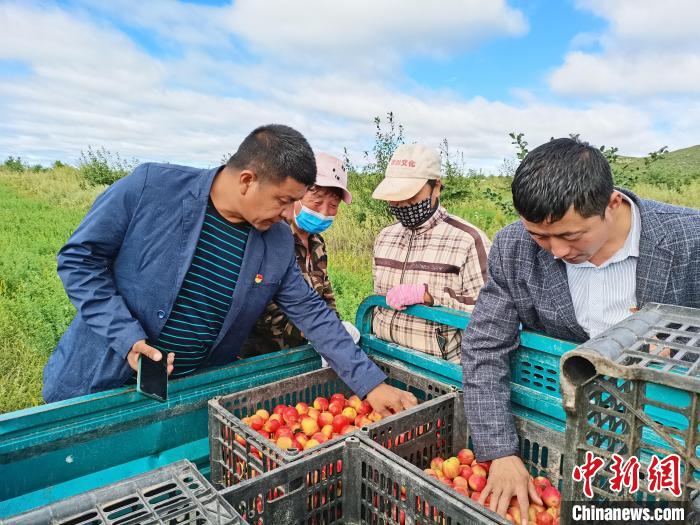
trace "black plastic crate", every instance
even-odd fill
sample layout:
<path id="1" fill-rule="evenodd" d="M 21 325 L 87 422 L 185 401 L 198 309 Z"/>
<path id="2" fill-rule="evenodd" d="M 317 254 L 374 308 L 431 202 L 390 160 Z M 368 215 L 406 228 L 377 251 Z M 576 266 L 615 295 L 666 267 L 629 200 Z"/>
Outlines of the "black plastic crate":
<path id="1" fill-rule="evenodd" d="M 307 456 L 322 448 L 343 440 L 346 436 L 337 437 L 309 450 L 301 451 L 280 449 L 274 442 L 263 437 L 240 420 L 263 408 L 271 412 L 276 404 L 294 405 L 300 402 L 312 403 L 317 396 L 328 397 L 336 393 L 351 394 L 350 390 L 332 369 L 324 368 L 295 377 L 224 396 L 216 397 L 209 402 L 209 425 L 211 464 L 211 480 L 215 487 L 222 488 L 256 476 L 290 462 Z M 403 363 L 374 358 L 375 362 L 388 377 L 387 383 L 413 393 L 422 402 L 453 392 L 455 388 L 451 386 L 411 372 Z M 403 411 L 379 422 L 393 421 L 403 417 Z M 238 435 L 245 444 L 235 441 Z"/>
<path id="2" fill-rule="evenodd" d="M 564 405 L 567 412 L 567 438 L 572 450 L 564 469 L 569 472 L 584 464 L 587 452 L 605 460 L 605 465 L 592 480 L 593 499 L 600 501 L 676 502 L 690 511 L 694 510 L 691 501 L 700 491 L 700 309 L 648 303 L 642 310 L 565 355 L 562 361 L 562 386 Z M 646 474 L 653 456 L 662 459 L 671 454 L 678 454 L 680 461 L 680 496 L 675 496 L 669 491 L 650 491 Z M 613 454 L 617 454 L 626 460 L 635 456 L 639 461 L 639 490 L 631 495 L 625 488 L 620 492 L 611 490 L 609 481 L 613 475 L 611 467 Z M 565 485 L 576 494 L 582 494 L 583 482 L 575 482 L 569 475 Z"/>
<path id="3" fill-rule="evenodd" d="M 422 524 L 435 523 L 455 525 L 505 523 L 473 502 L 465 503 L 429 482 L 416 477 L 415 473 L 397 462 L 383 449 L 372 444 L 367 444 L 354 437 L 349 437 L 343 442 L 319 450 L 315 454 L 282 466 L 255 479 L 248 480 L 223 490 L 221 494 L 249 523 L 282 525 L 301 524 L 311 525 L 330 524 Z"/>
<path id="4" fill-rule="evenodd" d="M 363 428 L 361 434 L 364 439 L 370 440 L 385 448 L 392 454 L 398 456 L 397 461 L 403 460 L 417 468 L 416 475 L 443 486 L 440 482 L 431 478 L 423 473 L 423 469 L 429 468 L 432 458 L 439 456 L 445 459 L 458 453 L 461 448 L 472 448 L 464 410 L 463 397 L 462 392 L 455 392 L 406 411 L 400 420 L 379 422 L 372 427 Z M 546 476 L 554 486 L 561 490 L 564 486 L 562 473 L 563 457 L 565 446 L 564 434 L 529 420 L 516 416 L 516 429 L 519 435 L 520 455 L 526 467 L 533 476 Z M 464 501 L 470 500 L 444 485 L 444 489 Z"/>
<path id="5" fill-rule="evenodd" d="M 183 460 L 167 466 L 91 491 L 68 498 L 1 521 L 9 525 L 156 525 L 239 525 L 243 522 L 240 517 L 188 460 Z"/>

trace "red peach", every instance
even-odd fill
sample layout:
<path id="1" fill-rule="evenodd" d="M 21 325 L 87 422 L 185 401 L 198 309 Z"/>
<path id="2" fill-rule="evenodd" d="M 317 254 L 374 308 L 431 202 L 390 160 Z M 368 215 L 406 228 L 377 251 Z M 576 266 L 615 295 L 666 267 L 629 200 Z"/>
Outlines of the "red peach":
<path id="1" fill-rule="evenodd" d="M 471 467 L 461 465 L 460 473 L 459 475 L 464 478 L 468 480 L 469 478 L 473 473 L 473 471 Z"/>
<path id="2" fill-rule="evenodd" d="M 353 395 L 348 398 L 347 402 L 347 406 L 354 408 L 356 412 L 359 411 L 360 407 L 361 407 L 362 403 L 361 399 L 356 395 Z"/>
<path id="3" fill-rule="evenodd" d="M 309 409 L 309 405 L 304 402 L 300 402 L 295 405 L 295 408 L 299 414 L 299 415 L 303 415 L 307 414 Z"/>
<path id="4" fill-rule="evenodd" d="M 487 477 L 488 473 L 483 467 L 478 464 L 472 467 L 471 466 L 472 472 L 472 473 L 480 476 Z"/>
<path id="5" fill-rule="evenodd" d="M 302 432 L 300 432 L 295 435 L 293 439 L 299 442 L 302 446 L 306 444 L 306 442 L 310 439 Z"/>
<path id="6" fill-rule="evenodd" d="M 466 497 L 469 497 L 469 492 L 467 487 L 466 486 L 458 485 L 455 484 L 454 489 L 457 493 L 461 494 Z"/>
<path id="7" fill-rule="evenodd" d="M 457 457 L 461 465 L 471 465 L 475 458 L 474 453 L 469 449 L 465 448 L 458 451 Z"/>
<path id="8" fill-rule="evenodd" d="M 329 404 L 327 411 L 328 411 L 335 416 L 341 414 L 344 408 L 344 405 L 338 402 L 333 402 Z"/>
<path id="9" fill-rule="evenodd" d="M 294 407 L 286 407 L 282 415 L 285 422 L 289 425 L 296 423 L 299 419 L 299 414 Z"/>
<path id="10" fill-rule="evenodd" d="M 293 442 L 291 437 L 287 436 L 282 436 L 277 439 L 276 443 L 277 447 L 281 449 L 286 451 L 288 449 L 293 448 Z"/>
<path id="11" fill-rule="evenodd" d="M 444 461 L 441 457 L 437 457 L 432 460 L 430 465 L 431 469 L 436 470 L 442 470 L 442 468 Z"/>
<path id="12" fill-rule="evenodd" d="M 443 462 L 442 469 L 443 472 L 447 478 L 451 479 L 455 478 L 459 474 L 460 468 L 459 460 L 455 457 L 451 457 Z"/>
<path id="13" fill-rule="evenodd" d="M 322 412 L 328 410 L 329 405 L 329 401 L 325 398 L 321 397 L 317 397 L 314 401 L 313 403 L 313 407 Z"/>
<path id="14" fill-rule="evenodd" d="M 474 474 L 471 475 L 468 481 L 470 488 L 475 491 L 482 491 L 486 485 L 487 481 L 485 477 Z"/>
<path id="15" fill-rule="evenodd" d="M 542 476 L 538 476 L 533 479 L 533 483 L 536 488 L 536 489 L 541 489 L 537 491 L 539 496 L 540 492 L 552 484 L 550 482 L 546 477 Z"/>
<path id="16" fill-rule="evenodd" d="M 479 491 L 473 491 L 471 495 L 471 499 L 477 502 L 478 502 L 479 499 L 481 495 L 481 492 Z"/>
<path id="17" fill-rule="evenodd" d="M 271 434 L 263 429 L 257 431 L 259 435 L 260 435 L 266 439 L 269 439 L 270 435 Z"/>
<path id="18" fill-rule="evenodd" d="M 455 487 L 459 486 L 468 487 L 468 480 L 458 475 L 453 480 Z"/>
<path id="19" fill-rule="evenodd" d="M 346 401 L 346 400 L 345 396 L 341 393 L 336 393 L 331 396 L 330 401 L 331 403 L 336 402 L 340 403 L 344 408 Z"/>
<path id="20" fill-rule="evenodd" d="M 539 512 L 536 517 L 535 521 L 537 525 L 552 525 L 553 521 L 551 514 L 550 514 L 545 511 L 543 512 Z"/>
<path id="21" fill-rule="evenodd" d="M 307 416 L 303 416 L 300 423 L 301 424 L 301 428 L 304 434 L 308 436 L 312 436 L 314 434 L 319 431 L 319 426 L 316 420 L 311 417 Z"/>
<path id="22" fill-rule="evenodd" d="M 311 436 L 311 439 L 315 439 L 317 441 L 321 444 L 327 441 L 327 437 L 320 431 L 315 433 Z"/>
<path id="23" fill-rule="evenodd" d="M 323 411 L 325 412 L 320 413 L 317 419 L 319 426 L 323 427 L 324 426 L 332 424 L 332 422 L 334 417 L 334 415 L 327 411 Z"/>
<path id="24" fill-rule="evenodd" d="M 558 490 L 551 485 L 543 490 L 541 497 L 542 501 L 549 507 L 554 507 L 558 508 L 561 504 L 561 496 Z"/>
<path id="25" fill-rule="evenodd" d="M 333 427 L 331 424 L 327 424 L 322 427 L 321 432 L 325 435 L 327 439 L 331 439 L 333 434 Z"/>
<path id="26" fill-rule="evenodd" d="M 346 435 L 354 432 L 359 429 L 355 426 L 353 425 L 349 425 L 345 427 L 341 433 L 342 435 Z"/>
<path id="27" fill-rule="evenodd" d="M 346 416 L 349 420 L 353 421 L 357 417 L 357 413 L 355 409 L 351 407 L 347 407 L 343 409 L 342 414 Z"/>
<path id="28" fill-rule="evenodd" d="M 422 471 L 426 474 L 426 475 L 435 478 L 437 478 L 435 471 L 431 468 L 427 468 Z"/>
<path id="29" fill-rule="evenodd" d="M 363 400 L 360 406 L 357 410 L 358 414 L 365 415 L 366 415 L 370 414 L 373 410 L 372 406 L 371 405 L 367 400 Z"/>
<path id="30" fill-rule="evenodd" d="M 264 424 L 263 429 L 267 431 L 267 432 L 274 433 L 280 428 L 281 424 L 278 419 L 268 419 L 268 421 Z"/>
<path id="31" fill-rule="evenodd" d="M 259 416 L 265 421 L 266 421 L 269 419 L 270 415 L 268 411 L 264 409 L 258 409 L 255 414 Z"/>
<path id="32" fill-rule="evenodd" d="M 535 503 L 530 503 L 528 510 L 528 521 L 533 522 L 535 522 L 537 514 L 538 514 L 545 511 L 544 507 Z"/>
<path id="33" fill-rule="evenodd" d="M 340 414 L 335 416 L 332 421 L 332 425 L 335 432 L 341 433 L 344 428 L 349 425 L 350 421 L 345 415 Z"/>
<path id="34" fill-rule="evenodd" d="M 517 505 L 513 506 L 511 506 L 508 511 L 511 515 L 513 517 L 514 523 L 518 524 L 519 525 L 522 521 L 521 517 L 522 517 L 520 509 L 521 508 Z"/>
<path id="35" fill-rule="evenodd" d="M 287 407 L 286 405 L 280 404 L 278 405 L 276 405 L 273 410 L 273 414 L 276 414 L 281 416 L 284 411 Z"/>
<path id="36" fill-rule="evenodd" d="M 304 446 L 304 450 L 306 450 L 319 446 L 320 444 L 317 440 L 313 439 L 309 439 L 305 445 Z"/>
<path id="37" fill-rule="evenodd" d="M 293 434 L 294 434 L 290 428 L 286 426 L 281 426 L 275 433 L 274 435 L 276 439 L 278 439 L 285 436 L 288 437 L 293 438 Z"/>
<path id="38" fill-rule="evenodd" d="M 358 415 L 355 419 L 354 423 L 357 427 L 361 428 L 365 426 L 371 425 L 373 422 L 368 418 L 364 415 L 359 415 L 358 413 Z"/>
<path id="39" fill-rule="evenodd" d="M 378 412 L 373 410 L 369 415 L 368 418 L 374 422 L 379 421 L 383 418 L 382 417 Z"/>
<path id="40" fill-rule="evenodd" d="M 264 424 L 263 420 L 260 416 L 256 415 L 255 415 L 250 418 L 250 426 L 255 430 L 261 430 Z"/>

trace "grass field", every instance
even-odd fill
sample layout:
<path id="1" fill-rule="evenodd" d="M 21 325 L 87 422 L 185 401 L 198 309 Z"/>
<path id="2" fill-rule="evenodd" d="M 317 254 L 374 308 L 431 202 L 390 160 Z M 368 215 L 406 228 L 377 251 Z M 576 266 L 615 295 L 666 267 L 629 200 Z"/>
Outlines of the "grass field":
<path id="1" fill-rule="evenodd" d="M 80 221 L 94 199 L 105 187 L 82 187 L 80 173 L 72 167 L 63 167 L 37 172 L 28 171 L 16 172 L 0 167 L 0 413 L 41 403 L 41 376 L 43 367 L 58 339 L 74 315 L 74 309 L 68 300 L 56 273 L 56 253 Z M 371 200 L 370 195 L 380 178 L 371 175 L 351 176 L 351 187 L 355 200 L 352 206 L 341 208 L 340 216 L 326 236 L 330 257 L 330 272 L 341 316 L 352 321 L 359 302 L 372 292 L 371 252 L 374 235 L 391 220 L 381 204 Z M 449 211 L 465 218 L 486 231 L 490 236 L 515 218 L 510 207 L 509 179 L 495 177 L 447 178 L 443 202 Z M 641 196 L 696 208 L 700 202 L 700 146 L 670 153 L 664 160 L 640 171 L 639 182 L 634 188 Z M 633 164 L 641 161 L 624 159 Z"/>

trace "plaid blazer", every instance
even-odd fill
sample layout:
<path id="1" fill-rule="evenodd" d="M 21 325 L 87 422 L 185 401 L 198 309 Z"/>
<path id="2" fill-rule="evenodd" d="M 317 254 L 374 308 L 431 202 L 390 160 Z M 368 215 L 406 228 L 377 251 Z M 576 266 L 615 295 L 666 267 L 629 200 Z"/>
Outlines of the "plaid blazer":
<path id="1" fill-rule="evenodd" d="M 465 408 L 477 457 L 483 461 L 518 453 L 518 441 L 510 406 L 510 378 L 509 355 L 519 346 L 519 326 L 557 338 L 578 342 L 586 341 L 589 337 L 577 322 L 568 284 L 565 264 L 537 246 L 519 220 L 497 233 L 489 255 L 487 282 L 479 295 L 469 324 L 462 339 L 461 354 Z M 628 190 L 621 190 L 639 206 L 642 223 L 636 281 L 637 308 L 648 302 L 655 302 L 700 308 L 700 211 L 638 198 Z"/>

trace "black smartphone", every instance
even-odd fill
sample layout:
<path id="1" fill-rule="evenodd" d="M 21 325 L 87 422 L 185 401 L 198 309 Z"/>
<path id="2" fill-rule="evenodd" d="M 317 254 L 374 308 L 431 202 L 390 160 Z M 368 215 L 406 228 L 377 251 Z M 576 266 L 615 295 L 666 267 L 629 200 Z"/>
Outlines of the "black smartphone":
<path id="1" fill-rule="evenodd" d="M 167 359 L 164 352 L 160 361 L 155 361 L 143 355 L 139 357 L 139 361 L 137 379 L 137 391 L 162 402 L 167 401 L 168 380 L 167 371 Z"/>

